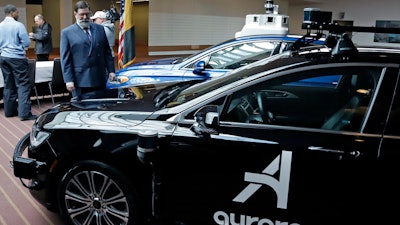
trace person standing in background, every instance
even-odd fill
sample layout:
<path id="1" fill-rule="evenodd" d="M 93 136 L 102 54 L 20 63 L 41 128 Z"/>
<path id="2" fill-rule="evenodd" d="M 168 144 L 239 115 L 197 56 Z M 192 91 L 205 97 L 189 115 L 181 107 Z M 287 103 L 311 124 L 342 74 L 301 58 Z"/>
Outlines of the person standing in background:
<path id="1" fill-rule="evenodd" d="M 95 16 L 90 17 L 91 20 L 95 23 L 99 24 L 103 26 L 109 43 L 110 49 L 113 57 L 114 59 L 115 53 L 114 55 L 115 36 L 115 29 L 114 25 L 111 21 L 107 19 L 107 15 L 105 12 L 101 11 L 96 11 L 94 15 Z"/>
<path id="2" fill-rule="evenodd" d="M 5 18 L 0 24 L 0 66 L 3 74 L 4 80 L 3 100 L 4 104 L 4 112 L 6 117 L 18 116 L 21 120 L 32 120 L 37 118 L 37 116 L 31 113 L 31 104 L 30 95 L 32 87 L 28 70 L 28 60 L 26 56 L 26 50 L 30 45 L 30 40 L 25 26 L 20 22 L 18 22 L 19 12 L 15 5 L 9 4 L 4 7 Z"/>
<path id="3" fill-rule="evenodd" d="M 74 14 L 77 22 L 65 28 L 61 31 L 60 50 L 60 59 L 63 76 L 66 87 L 72 94 L 73 100 L 77 100 L 97 98 L 104 98 L 109 97 L 106 87 L 107 79 L 115 80 L 115 67 L 107 38 L 103 26 L 91 22 L 90 18 L 91 14 L 89 4 L 85 1 L 78 1 L 75 5 L 74 10 Z"/>
<path id="4" fill-rule="evenodd" d="M 49 59 L 49 55 L 52 51 L 53 50 L 52 39 L 52 26 L 48 23 L 44 19 L 43 15 L 39 14 L 38 14 L 34 17 L 34 21 L 37 26 L 36 32 L 35 33 L 31 32 L 30 31 L 29 36 L 34 42 L 35 40 L 35 46 L 34 50 L 37 57 L 37 61 L 48 61 Z"/>
<path id="5" fill-rule="evenodd" d="M 112 57 L 115 64 L 115 59 L 114 47 L 115 43 L 115 29 L 114 25 L 108 17 L 106 12 L 101 11 L 96 11 L 94 15 L 90 18 L 93 22 L 99 24 L 103 26 L 106 34 L 112 55 Z M 108 97 L 117 97 L 118 95 L 118 90 L 116 89 L 107 89 L 108 95 Z"/>

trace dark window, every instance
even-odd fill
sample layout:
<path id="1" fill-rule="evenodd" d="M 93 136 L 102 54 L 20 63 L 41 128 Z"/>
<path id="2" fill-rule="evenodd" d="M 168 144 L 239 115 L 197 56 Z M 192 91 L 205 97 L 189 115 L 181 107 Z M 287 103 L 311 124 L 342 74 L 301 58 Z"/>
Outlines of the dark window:
<path id="1" fill-rule="evenodd" d="M 389 117 L 389 121 L 386 128 L 385 134 L 392 135 L 400 135 L 400 126 L 399 128 L 400 120 L 400 92 L 399 87 L 397 87 L 396 92 L 396 93 Z M 398 84 L 397 86 L 399 85 L 399 81 Z"/>
<path id="2" fill-rule="evenodd" d="M 238 122 L 268 124 L 290 126 L 296 126 L 334 130 L 338 130 L 359 131 L 365 115 L 369 107 L 369 103 L 374 91 L 381 72 L 381 68 L 368 67 L 341 67 L 339 68 L 330 68 L 313 70 L 287 75 L 272 79 L 245 89 L 234 94 L 230 103 L 225 120 Z"/>

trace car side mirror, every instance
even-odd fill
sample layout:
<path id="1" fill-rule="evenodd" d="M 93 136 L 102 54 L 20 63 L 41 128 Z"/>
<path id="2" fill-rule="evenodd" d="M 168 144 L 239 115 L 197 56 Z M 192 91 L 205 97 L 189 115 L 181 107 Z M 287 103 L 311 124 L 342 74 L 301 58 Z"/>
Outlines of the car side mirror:
<path id="1" fill-rule="evenodd" d="M 214 105 L 208 105 L 201 108 L 194 114 L 195 120 L 196 121 L 193 125 L 191 129 L 192 129 L 192 131 L 199 135 L 205 135 L 216 134 L 218 133 L 214 128 L 218 127 L 219 123 L 219 119 L 218 106 Z"/>
<path id="2" fill-rule="evenodd" d="M 206 126 L 215 127 L 219 125 L 219 114 L 216 112 L 207 112 L 205 118 L 205 124 Z"/>
<path id="3" fill-rule="evenodd" d="M 197 62 L 193 71 L 194 74 L 199 75 L 205 76 L 206 74 L 205 72 L 204 74 L 205 68 L 205 63 L 206 65 L 205 61 L 202 60 Z"/>

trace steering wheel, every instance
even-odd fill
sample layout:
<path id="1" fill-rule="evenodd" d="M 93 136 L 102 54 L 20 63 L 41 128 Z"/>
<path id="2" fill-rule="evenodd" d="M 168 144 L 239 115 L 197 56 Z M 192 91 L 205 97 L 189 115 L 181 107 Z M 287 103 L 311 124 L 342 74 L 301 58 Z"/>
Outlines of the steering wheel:
<path id="1" fill-rule="evenodd" d="M 273 123 L 275 120 L 274 114 L 270 111 L 268 109 L 268 104 L 267 99 L 268 101 L 267 93 L 264 91 L 258 91 L 256 94 L 257 103 L 259 108 L 259 112 L 263 121 L 263 123 L 268 124 L 273 124 Z"/>

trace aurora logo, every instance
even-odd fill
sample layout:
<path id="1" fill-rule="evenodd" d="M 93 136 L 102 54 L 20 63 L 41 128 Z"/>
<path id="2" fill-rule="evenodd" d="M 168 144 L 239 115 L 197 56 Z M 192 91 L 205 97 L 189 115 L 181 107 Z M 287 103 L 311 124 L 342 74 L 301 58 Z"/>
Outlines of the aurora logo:
<path id="1" fill-rule="evenodd" d="M 247 215 L 240 215 L 233 213 L 227 213 L 223 211 L 218 211 L 214 213 L 213 218 L 215 223 L 219 225 L 300 225 L 299 223 L 285 222 L 286 221 L 274 220 L 276 221 L 266 218 L 254 217 Z"/>
<path id="2" fill-rule="evenodd" d="M 253 195 L 262 185 L 266 185 L 272 188 L 275 192 L 277 196 L 277 208 L 287 209 L 288 193 L 289 189 L 290 173 L 291 168 L 292 152 L 286 151 L 282 151 L 281 155 L 279 155 L 260 173 L 245 172 L 244 180 L 249 183 L 232 201 L 243 203 Z M 279 171 L 279 179 L 274 178 L 273 175 L 277 173 Z"/>

